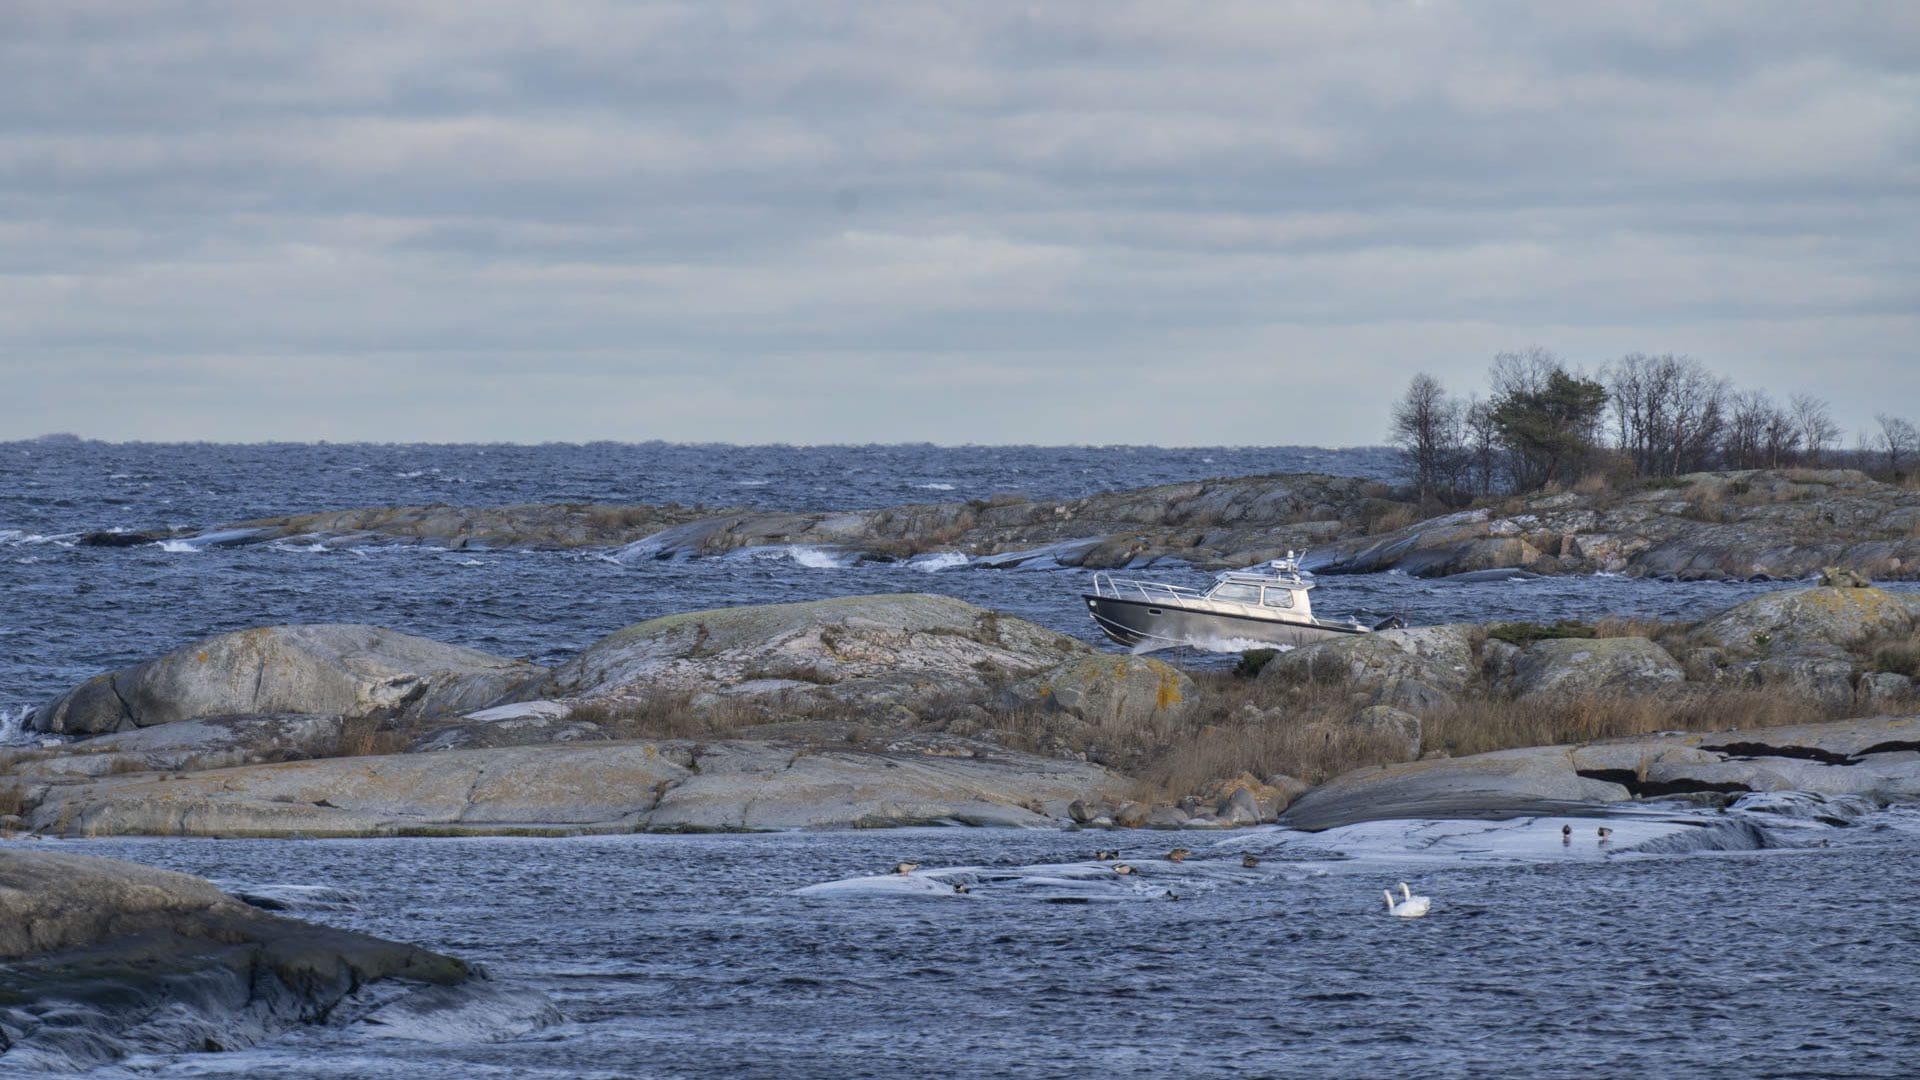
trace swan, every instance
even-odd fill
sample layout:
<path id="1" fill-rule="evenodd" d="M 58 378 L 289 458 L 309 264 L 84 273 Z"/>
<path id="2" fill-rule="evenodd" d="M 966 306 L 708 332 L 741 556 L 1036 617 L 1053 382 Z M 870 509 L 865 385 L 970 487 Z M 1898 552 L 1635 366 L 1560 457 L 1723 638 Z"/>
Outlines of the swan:
<path id="1" fill-rule="evenodd" d="M 1418 918 L 1428 914 L 1431 902 L 1429 897 L 1412 895 L 1407 884 L 1403 881 L 1400 885 L 1404 899 L 1398 903 L 1394 901 L 1391 890 L 1382 890 L 1391 915 L 1406 918 Z"/>

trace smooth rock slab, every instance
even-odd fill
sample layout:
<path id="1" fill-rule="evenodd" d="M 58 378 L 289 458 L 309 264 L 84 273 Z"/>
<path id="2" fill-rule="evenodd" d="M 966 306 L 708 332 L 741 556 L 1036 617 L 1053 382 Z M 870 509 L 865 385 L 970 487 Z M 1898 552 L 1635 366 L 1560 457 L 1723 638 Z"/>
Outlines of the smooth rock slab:
<path id="1" fill-rule="evenodd" d="M 42 832 L 112 835 L 351 836 L 426 833 L 604 832 L 655 829 L 781 829 L 923 824 L 934 822 L 1023 825 L 1060 823 L 1073 800 L 1108 801 L 1126 791 L 1126 781 L 1094 765 L 1017 754 L 979 745 L 974 755 L 812 750 L 804 746 L 752 741 L 626 742 L 513 747 L 308 761 L 211 771 L 179 777 L 117 776 L 44 788 L 29 823 Z"/>

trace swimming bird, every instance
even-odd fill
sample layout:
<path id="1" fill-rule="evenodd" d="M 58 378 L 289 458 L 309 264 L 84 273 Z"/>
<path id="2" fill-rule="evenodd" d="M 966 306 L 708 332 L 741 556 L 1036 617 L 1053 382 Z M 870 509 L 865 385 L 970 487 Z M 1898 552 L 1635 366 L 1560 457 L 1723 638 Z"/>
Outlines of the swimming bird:
<path id="1" fill-rule="evenodd" d="M 1608 827 L 1602 826 L 1598 828 L 1598 843 L 1605 844 L 1609 842 L 1613 830 Z"/>
<path id="2" fill-rule="evenodd" d="M 1095 852 L 1094 859 L 1097 861 L 1107 861 L 1119 859 L 1120 855 L 1119 850 L 1109 849 L 1103 849 Z"/>
<path id="3" fill-rule="evenodd" d="M 1190 850 L 1183 847 L 1177 847 L 1168 853 L 1167 860 L 1174 862 L 1182 862 L 1188 858 L 1191 854 Z"/>
<path id="4" fill-rule="evenodd" d="M 1123 863 L 1114 863 L 1111 868 L 1115 873 L 1124 875 L 1131 874 L 1135 871 L 1130 865 Z"/>
<path id="5" fill-rule="evenodd" d="M 892 869 L 892 873 L 900 875 L 906 875 L 918 869 L 919 865 L 917 862 L 903 861 L 894 865 Z"/>
<path id="6" fill-rule="evenodd" d="M 1428 914 L 1431 902 L 1429 897 L 1412 895 L 1407 883 L 1401 881 L 1400 885 L 1404 899 L 1398 903 L 1394 901 L 1391 890 L 1382 890 L 1391 915 L 1406 918 L 1418 918 Z"/>
<path id="7" fill-rule="evenodd" d="M 1571 841 L 1572 829 L 1570 824 L 1564 824 L 1561 831 L 1563 844 L 1570 844 Z"/>
<path id="8" fill-rule="evenodd" d="M 1245 853 L 1242 859 L 1242 866 L 1246 868 L 1252 868 L 1258 866 L 1260 861 L 1258 857 L 1251 853 Z"/>
<path id="9" fill-rule="evenodd" d="M 970 892 L 969 886 L 964 882 L 954 882 L 953 889 L 956 894 L 966 894 Z"/>

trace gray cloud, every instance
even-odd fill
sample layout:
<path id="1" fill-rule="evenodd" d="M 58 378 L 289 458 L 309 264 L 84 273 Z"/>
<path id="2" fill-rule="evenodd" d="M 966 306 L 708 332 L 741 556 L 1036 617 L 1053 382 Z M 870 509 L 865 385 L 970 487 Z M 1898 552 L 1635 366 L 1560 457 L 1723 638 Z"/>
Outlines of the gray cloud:
<path id="1" fill-rule="evenodd" d="M 1846 424 L 1920 396 L 1915 290 L 1920 191 L 1920 10 L 1901 5 L 1381 3 L 1054 6 L 588 4 L 26 4 L 0 10 L 0 358 L 0 437 L 63 429 L 113 437 L 1095 441 L 1356 443 L 1379 439 L 1387 400 L 1416 368 L 1469 389 L 1494 351 L 1540 341 L 1590 365 L 1630 350 L 1687 351 L 1746 384 L 1827 395 Z"/>

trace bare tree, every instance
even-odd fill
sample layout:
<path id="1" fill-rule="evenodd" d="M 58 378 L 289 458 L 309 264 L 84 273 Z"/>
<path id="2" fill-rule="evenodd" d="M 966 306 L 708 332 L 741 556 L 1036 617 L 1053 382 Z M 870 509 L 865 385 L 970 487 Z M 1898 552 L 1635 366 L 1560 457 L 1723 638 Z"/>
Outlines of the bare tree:
<path id="1" fill-rule="evenodd" d="M 1712 374 L 1695 359 L 1670 355 L 1629 354 L 1602 370 L 1615 420 L 1620 450 L 1628 455 L 1639 475 L 1670 476 L 1705 468 L 1721 438 L 1729 387 L 1725 379 Z"/>
<path id="2" fill-rule="evenodd" d="M 1469 400 L 1463 412 L 1463 429 L 1469 486 L 1476 494 L 1487 495 L 1493 490 L 1497 466 L 1498 432 L 1491 404 L 1474 395 Z"/>
<path id="3" fill-rule="evenodd" d="M 1392 411 L 1391 440 L 1400 448 L 1421 500 L 1449 498 L 1453 494 L 1451 480 L 1456 471 L 1460 455 L 1460 407 L 1448 398 L 1441 383 L 1430 374 L 1420 373 L 1413 377 L 1404 396 Z"/>
<path id="4" fill-rule="evenodd" d="M 1920 429 L 1906 419 L 1882 413 L 1875 416 L 1880 429 L 1870 436 L 1870 445 L 1877 452 L 1885 455 L 1888 473 L 1899 475 L 1901 460 L 1920 452 Z"/>
<path id="5" fill-rule="evenodd" d="M 1827 401 L 1809 394 L 1794 394 L 1791 404 L 1794 422 L 1798 430 L 1802 454 L 1808 464 L 1819 465 L 1827 450 L 1837 443 L 1841 434 L 1840 428 L 1831 418 Z"/>

